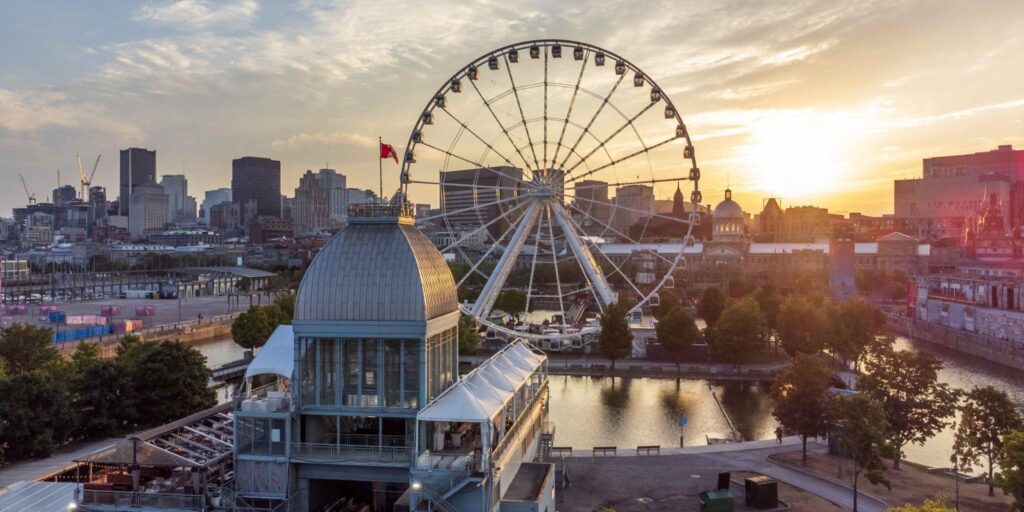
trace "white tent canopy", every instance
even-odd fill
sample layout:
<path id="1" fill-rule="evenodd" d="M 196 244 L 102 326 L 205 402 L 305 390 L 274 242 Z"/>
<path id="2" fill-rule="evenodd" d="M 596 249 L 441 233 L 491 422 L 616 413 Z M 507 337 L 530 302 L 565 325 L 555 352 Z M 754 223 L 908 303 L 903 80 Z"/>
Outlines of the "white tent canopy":
<path id="1" fill-rule="evenodd" d="M 528 347 L 515 348 L 524 344 L 523 340 L 516 340 L 482 363 L 478 367 L 454 384 L 417 414 L 417 421 L 488 423 L 524 384 L 528 384 L 533 373 L 539 369 L 546 360 L 546 356 L 533 353 Z"/>
<path id="2" fill-rule="evenodd" d="M 292 325 L 279 325 L 271 335 L 247 368 L 245 375 L 246 379 L 259 375 L 268 374 L 274 374 L 288 379 L 292 379 L 294 364 L 294 333 Z"/>

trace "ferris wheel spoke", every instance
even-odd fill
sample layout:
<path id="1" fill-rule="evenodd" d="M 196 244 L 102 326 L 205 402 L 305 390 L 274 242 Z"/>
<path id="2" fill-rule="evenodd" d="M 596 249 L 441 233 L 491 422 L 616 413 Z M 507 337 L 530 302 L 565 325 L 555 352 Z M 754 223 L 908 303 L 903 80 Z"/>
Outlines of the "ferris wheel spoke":
<path id="1" fill-rule="evenodd" d="M 432 145 L 426 142 L 420 142 L 419 145 L 422 145 L 446 155 L 463 161 L 478 168 L 489 170 L 502 177 L 505 178 L 516 181 L 525 185 L 530 185 L 528 182 L 510 175 L 497 169 L 469 159 L 444 149 Z"/>
<path id="2" fill-rule="evenodd" d="M 613 227 L 609 224 L 587 213 L 572 205 L 568 206 L 577 211 L 586 217 L 602 225 L 620 236 L 624 238 L 632 244 L 640 246 L 646 245 L 625 234 Z M 655 256 L 661 259 L 665 262 L 671 264 L 672 261 L 654 252 Z"/>
<path id="3" fill-rule="evenodd" d="M 632 117 L 630 118 L 617 129 L 613 133 L 603 140 L 585 156 L 580 161 L 575 163 L 571 168 L 565 171 L 566 175 L 571 175 L 572 171 L 574 170 L 597 151 L 602 148 L 615 137 L 625 129 L 633 126 L 633 124 L 638 118 L 651 109 L 656 103 L 650 102 L 645 107 Z"/>
<path id="4" fill-rule="evenodd" d="M 406 182 L 412 184 L 431 185 L 460 188 L 485 189 L 492 190 L 522 191 L 522 188 L 514 187 L 508 187 L 479 184 L 457 183 L 447 183 L 410 179 Z M 645 184 L 649 182 L 641 182 Z"/>
<path id="5" fill-rule="evenodd" d="M 538 221 L 539 209 L 540 205 L 538 201 L 531 201 L 529 207 L 520 220 L 514 235 L 510 241 L 483 288 L 472 308 L 472 314 L 478 318 L 486 318 L 506 281 L 527 239 L 534 222 Z"/>
<path id="6" fill-rule="evenodd" d="M 424 222 L 428 222 L 435 219 L 446 217 L 490 207 L 517 200 L 523 200 L 518 196 L 496 200 L 489 203 L 476 204 L 460 209 L 448 212 L 443 212 L 439 214 L 426 217 L 420 219 L 416 219 L 416 223 Z"/>
<path id="7" fill-rule="evenodd" d="M 540 169 L 540 167 L 525 116 L 520 97 L 517 90 L 514 78 L 512 74 L 510 63 L 506 54 L 504 54 L 505 66 L 520 115 L 523 122 L 523 127 L 525 131 L 530 147 L 534 161 L 534 169 Z"/>
<path id="8" fill-rule="evenodd" d="M 607 187 L 616 187 L 632 185 L 644 185 L 668 182 L 672 182 L 689 181 L 689 178 L 666 178 L 662 179 L 656 179 L 621 182 L 610 183 L 598 185 L 583 185 L 585 186 L 576 185 L 569 187 L 577 190 Z"/>
<path id="9" fill-rule="evenodd" d="M 469 276 L 474 272 L 487 279 L 489 276 L 478 270 L 479 266 L 493 253 L 495 249 L 501 246 L 500 242 L 506 238 L 509 234 L 513 232 L 517 225 L 513 223 L 510 223 L 509 228 L 504 231 L 504 233 L 495 240 L 488 249 L 472 266 L 469 272 L 460 279 L 456 286 L 457 289 L 461 287 Z"/>
<path id="10" fill-rule="evenodd" d="M 588 132 L 603 110 L 609 103 L 611 97 L 615 92 L 625 77 L 625 73 L 618 77 L 619 78 L 605 97 L 584 129 L 584 132 Z M 581 133 L 572 146 L 572 151 L 574 151 L 582 140 L 585 133 Z M 564 168 L 569 156 L 568 153 L 563 159 L 561 163 L 558 167 Z"/>
<path id="11" fill-rule="evenodd" d="M 566 219 L 568 214 L 561 205 L 552 202 L 552 213 L 559 225 L 571 250 L 579 263 L 583 268 L 585 274 L 594 287 L 601 300 L 608 304 L 615 302 L 615 296 L 596 261 L 578 234 L 570 225 Z"/>
<path id="12" fill-rule="evenodd" d="M 511 167 L 516 167 L 507 156 L 500 152 L 492 145 L 485 140 L 464 122 L 453 114 L 446 108 L 442 108 L 440 109 L 450 117 L 466 131 L 487 147 L 492 152 L 499 156 L 503 160 Z"/>
<path id="13" fill-rule="evenodd" d="M 528 202 L 523 202 L 506 211 L 499 216 L 465 234 L 457 240 L 439 251 L 442 253 L 446 252 L 454 247 L 461 245 L 465 240 L 496 223 L 508 217 L 509 215 L 525 206 Z"/>
<path id="14" fill-rule="evenodd" d="M 554 268 L 556 286 L 559 294 L 559 305 L 561 317 L 561 323 L 564 327 L 568 325 L 567 319 L 565 314 L 564 301 L 562 293 L 562 287 L 558 265 L 557 256 L 557 252 L 555 248 L 556 243 L 553 232 L 552 219 L 552 208 L 550 204 L 545 204 L 546 208 L 547 222 L 552 251 L 552 260 Z M 564 333 L 564 329 L 560 329 L 560 332 Z"/>
<path id="15" fill-rule="evenodd" d="M 580 89 L 581 82 L 589 60 L 589 49 L 584 54 L 579 74 L 570 99 L 568 108 L 563 123 L 559 137 L 552 160 L 552 168 L 554 164 L 558 159 L 558 154 L 563 142 L 564 136 L 571 117 L 577 96 Z"/>
<path id="16" fill-rule="evenodd" d="M 525 164 L 525 170 L 530 168 L 529 162 L 526 158 L 518 149 L 517 144 L 512 139 L 508 130 L 501 121 L 492 107 L 490 102 L 485 98 L 479 88 L 473 80 L 468 80 L 473 87 L 482 102 L 486 106 L 492 117 L 499 127 Z"/>
<path id="17" fill-rule="evenodd" d="M 616 273 L 622 276 L 624 280 L 629 284 L 638 295 L 640 297 L 645 296 L 626 274 L 621 270 L 621 266 L 617 264 L 606 254 L 602 251 L 600 247 L 595 247 L 597 253 L 601 255 L 614 269 L 610 275 L 615 275 Z M 576 228 L 582 231 L 582 228 L 569 215 L 568 219 Z M 578 212 L 578 208 L 575 208 Z"/>
<path id="18" fill-rule="evenodd" d="M 666 139 L 651 146 L 649 146 L 613 161 L 593 169 L 583 174 L 566 181 L 566 183 L 571 183 L 600 171 L 604 169 L 618 164 L 640 155 L 645 154 L 655 149 L 680 138 L 679 136 L 674 135 Z"/>
<path id="19" fill-rule="evenodd" d="M 618 205 L 612 202 L 595 201 L 595 200 L 583 197 L 575 197 L 575 199 L 603 205 L 613 208 L 639 214 L 648 217 L 658 218 L 686 225 L 689 225 L 691 221 L 678 218 L 652 212 L 647 212 L 643 210 Z"/>
<path id="20" fill-rule="evenodd" d="M 531 301 L 535 271 L 537 263 L 537 259 L 540 249 L 541 223 L 537 222 L 537 231 L 534 238 L 534 254 L 533 254 L 527 290 L 527 298 L 525 311 L 529 313 L 529 306 Z"/>

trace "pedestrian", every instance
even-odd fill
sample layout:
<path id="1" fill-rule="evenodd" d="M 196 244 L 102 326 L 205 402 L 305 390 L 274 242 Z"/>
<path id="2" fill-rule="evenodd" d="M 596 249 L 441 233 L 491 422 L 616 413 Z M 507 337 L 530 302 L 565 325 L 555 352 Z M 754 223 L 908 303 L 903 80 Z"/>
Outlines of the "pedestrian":
<path id="1" fill-rule="evenodd" d="M 777 439 L 778 444 L 781 445 L 783 440 L 783 430 L 781 426 L 778 426 L 775 431 Z"/>

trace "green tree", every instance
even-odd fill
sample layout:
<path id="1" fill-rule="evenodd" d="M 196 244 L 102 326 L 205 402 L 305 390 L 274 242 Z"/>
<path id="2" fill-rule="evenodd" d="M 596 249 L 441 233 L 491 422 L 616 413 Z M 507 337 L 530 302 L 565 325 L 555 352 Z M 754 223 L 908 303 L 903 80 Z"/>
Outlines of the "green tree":
<path id="1" fill-rule="evenodd" d="M 631 307 L 628 303 L 618 302 L 606 307 L 600 317 L 599 351 L 601 355 L 611 360 L 612 369 L 614 369 L 616 360 L 626 357 L 631 354 L 633 336 L 628 323 L 627 316 Z"/>
<path id="2" fill-rule="evenodd" d="M 712 350 L 716 359 L 734 364 L 738 366 L 750 361 L 752 357 L 764 349 L 766 340 L 766 320 L 757 303 L 751 296 L 734 302 L 725 309 L 716 325 L 712 339 Z"/>
<path id="3" fill-rule="evenodd" d="M 829 390 L 832 374 L 828 366 L 816 355 L 798 354 L 793 365 L 777 378 L 772 388 L 773 414 L 785 430 L 799 435 L 802 443 L 802 464 L 807 466 L 807 442 L 809 438 L 824 435 L 828 428 Z"/>
<path id="4" fill-rule="evenodd" d="M 942 367 L 941 361 L 931 353 L 925 352 L 897 351 L 882 345 L 865 364 L 865 373 L 860 379 L 859 388 L 880 404 L 885 412 L 888 426 L 886 433 L 889 451 L 892 455 L 894 468 L 899 469 L 905 446 L 910 443 L 921 445 L 944 428 L 956 410 L 958 393 L 947 384 L 938 382 L 938 372 Z"/>
<path id="5" fill-rule="evenodd" d="M 655 307 L 653 311 L 655 318 L 659 321 L 669 313 L 676 309 L 682 308 L 679 301 L 675 294 L 667 290 L 664 290 L 658 294 L 659 304 Z"/>
<path id="6" fill-rule="evenodd" d="M 854 363 L 855 367 L 859 367 L 859 363 L 866 350 L 881 333 L 884 327 L 884 318 L 878 308 L 869 302 L 859 297 L 855 297 L 841 303 L 832 309 L 832 325 L 833 333 L 828 343 L 833 352 L 843 359 L 847 363 Z"/>
<path id="7" fill-rule="evenodd" d="M 841 444 L 851 456 L 854 466 L 849 472 L 853 493 L 853 511 L 857 512 L 858 508 L 859 483 L 862 477 L 874 485 L 883 485 L 890 489 L 892 484 L 884 477 L 885 465 L 882 459 L 885 443 L 886 418 L 882 406 L 863 393 L 838 398 L 831 401 L 834 405 L 832 415 L 834 423 L 832 431 L 837 436 Z"/>
<path id="8" fill-rule="evenodd" d="M 96 361 L 82 368 L 75 376 L 72 382 L 74 394 L 74 406 L 80 417 L 77 433 L 77 437 L 86 438 L 100 438 L 113 436 L 125 432 L 128 425 L 134 425 L 136 421 L 134 405 L 131 401 L 132 383 L 125 368 L 114 361 Z"/>
<path id="9" fill-rule="evenodd" d="M 131 384 L 132 395 L 131 400 L 135 405 L 139 423 L 145 425 L 157 425 L 190 415 L 215 404 L 215 393 L 206 386 L 212 372 L 206 367 L 206 358 L 198 350 L 176 341 L 147 341 L 133 347 L 120 357 L 118 362 L 124 364 Z"/>
<path id="10" fill-rule="evenodd" d="M 995 476 L 996 483 L 1005 493 L 1014 497 L 1014 502 L 1009 509 L 1013 512 L 1024 512 L 1024 431 L 1014 431 L 1004 437 L 1000 458 L 1000 472 Z"/>
<path id="11" fill-rule="evenodd" d="M 714 328 L 724 311 L 725 307 L 725 297 L 719 288 L 716 287 L 706 288 L 698 304 L 697 309 L 698 316 L 703 319 L 708 327 Z"/>
<path id="12" fill-rule="evenodd" d="M 770 282 L 761 286 L 754 292 L 754 296 L 766 318 L 767 327 L 771 333 L 777 333 L 779 316 L 782 303 L 782 299 L 779 295 L 774 285 Z"/>
<path id="13" fill-rule="evenodd" d="M 682 354 L 700 338 L 701 334 L 693 318 L 687 310 L 677 306 L 658 320 L 655 329 L 657 340 L 665 350 L 675 360 L 678 372 Z"/>
<path id="14" fill-rule="evenodd" d="M 42 372 L 20 374 L 0 382 L 0 421 L 0 446 L 5 446 L 5 454 L 8 460 L 50 456 L 55 449 L 69 440 L 77 422 L 76 410 L 71 406 L 70 395 L 64 382 Z"/>
<path id="15" fill-rule="evenodd" d="M 777 333 L 783 349 L 793 358 L 798 354 L 814 354 L 820 352 L 824 346 L 824 341 L 830 330 L 829 320 L 820 306 L 812 304 L 800 296 L 795 295 L 786 299 L 783 303 L 779 312 Z"/>
<path id="16" fill-rule="evenodd" d="M 476 320 L 472 316 L 464 315 L 460 317 L 458 329 L 458 349 L 460 354 L 475 354 L 480 344 L 480 336 Z"/>
<path id="17" fill-rule="evenodd" d="M 245 348 L 253 348 L 262 346 L 273 331 L 265 308 L 257 306 L 250 306 L 247 310 L 234 319 L 231 329 L 232 337 L 235 343 Z"/>
<path id="18" fill-rule="evenodd" d="M 508 289 L 500 292 L 496 299 L 493 307 L 518 318 L 526 309 L 527 298 L 526 294 L 521 291 L 514 289 Z"/>
<path id="19" fill-rule="evenodd" d="M 84 369 L 101 360 L 101 353 L 98 343 L 94 343 L 81 341 L 72 355 L 71 360 L 71 371 L 76 374 L 81 373 Z"/>
<path id="20" fill-rule="evenodd" d="M 937 498 L 926 500 L 919 507 L 911 504 L 906 504 L 900 507 L 890 507 L 886 512 L 955 512 L 954 509 L 949 507 L 945 498 L 941 497 Z"/>
<path id="21" fill-rule="evenodd" d="M 963 466 L 977 465 L 983 462 L 987 465 L 987 472 L 990 497 L 994 494 L 994 467 L 1000 464 L 1004 437 L 1021 428 L 1022 424 L 1021 416 L 1005 391 L 989 386 L 974 388 L 965 394 L 965 399 L 960 408 L 961 417 L 955 435 L 954 447 Z"/>
<path id="22" fill-rule="evenodd" d="M 52 329 L 17 323 L 0 329 L 0 358 L 6 362 L 7 371 L 12 375 L 17 375 L 41 370 L 60 363 L 60 357 L 52 342 Z"/>
<path id="23" fill-rule="evenodd" d="M 119 343 L 115 353 L 117 357 L 120 357 L 134 347 L 142 343 L 142 340 L 140 336 L 132 334 L 128 334 L 123 336 Z"/>

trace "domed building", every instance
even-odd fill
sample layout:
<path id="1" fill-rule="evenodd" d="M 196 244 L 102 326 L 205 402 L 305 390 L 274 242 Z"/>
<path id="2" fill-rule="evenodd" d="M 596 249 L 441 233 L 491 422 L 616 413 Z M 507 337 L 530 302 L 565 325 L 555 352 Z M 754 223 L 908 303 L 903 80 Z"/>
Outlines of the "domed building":
<path id="1" fill-rule="evenodd" d="M 713 211 L 712 224 L 712 240 L 705 243 L 702 259 L 707 263 L 715 265 L 737 264 L 741 262 L 746 251 L 745 216 L 742 207 L 732 199 L 732 189 L 726 189 L 724 199 L 716 205 Z"/>
<path id="2" fill-rule="evenodd" d="M 298 289 L 291 336 L 269 341 L 254 361 L 255 366 L 274 368 L 259 359 L 267 352 L 291 353 L 293 365 L 276 373 L 291 375 L 286 404 L 291 408 L 260 405 L 259 386 L 249 385 L 249 396 L 236 412 L 238 446 L 235 468 L 239 496 L 248 499 L 274 499 L 288 502 L 287 510 L 323 510 L 343 500 L 372 511 L 415 510 L 426 500 L 440 510 L 490 510 L 523 466 L 534 472 L 531 463 L 541 446 L 539 425 L 546 421 L 546 357 L 515 340 L 461 379 L 458 370 L 458 326 L 460 315 L 455 282 L 444 258 L 398 205 L 373 205 L 350 214 L 348 226 L 334 236 L 312 261 Z M 469 478 L 474 485 L 456 485 Z"/>

